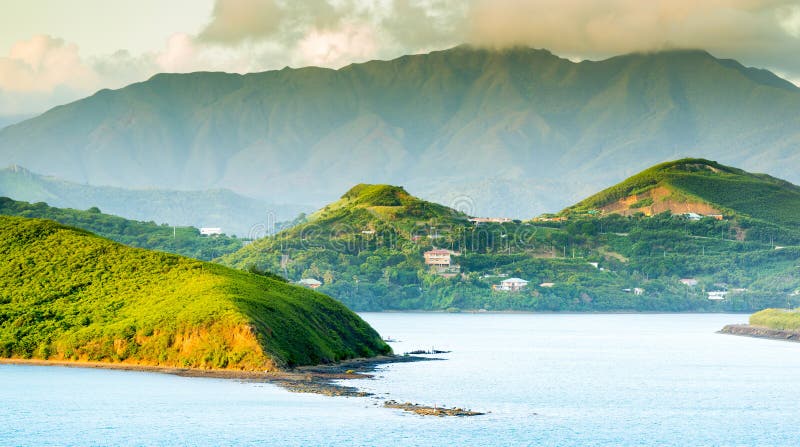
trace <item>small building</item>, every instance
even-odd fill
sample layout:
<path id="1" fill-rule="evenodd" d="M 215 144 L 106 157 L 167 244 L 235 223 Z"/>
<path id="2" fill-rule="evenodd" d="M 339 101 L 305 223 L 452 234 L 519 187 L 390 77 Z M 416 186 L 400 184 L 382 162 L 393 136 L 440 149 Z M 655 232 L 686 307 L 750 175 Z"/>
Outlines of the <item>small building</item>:
<path id="1" fill-rule="evenodd" d="M 546 288 L 551 288 L 555 286 L 555 283 L 551 282 L 544 282 L 540 284 L 539 287 Z"/>
<path id="2" fill-rule="evenodd" d="M 442 249 L 435 249 L 428 251 L 424 252 L 425 265 L 444 267 L 449 267 L 451 264 L 451 256 L 457 256 L 461 254 L 450 250 Z"/>
<path id="3" fill-rule="evenodd" d="M 697 285 L 698 284 L 698 280 L 694 278 L 683 278 L 679 281 L 683 284 L 689 287 L 693 287 Z"/>
<path id="4" fill-rule="evenodd" d="M 222 229 L 218 227 L 203 227 L 199 230 L 202 236 L 222 235 Z"/>
<path id="5" fill-rule="evenodd" d="M 708 217 L 709 217 L 719 221 L 722 221 L 724 218 L 725 217 L 721 214 L 709 214 L 705 216 Z"/>
<path id="6" fill-rule="evenodd" d="M 697 221 L 701 220 L 703 216 L 699 214 L 693 212 L 689 212 L 684 214 L 684 216 L 688 219 L 693 221 Z"/>
<path id="7" fill-rule="evenodd" d="M 709 300 L 720 301 L 725 299 L 728 293 L 728 291 L 709 291 L 708 293 L 707 291 L 708 298 Z"/>
<path id="8" fill-rule="evenodd" d="M 644 294 L 645 290 L 643 288 L 639 288 L 637 287 L 633 289 L 633 294 L 637 296 L 640 296 Z"/>
<path id="9" fill-rule="evenodd" d="M 597 262 L 589 262 L 587 263 L 596 269 L 599 269 L 599 263 Z"/>
<path id="10" fill-rule="evenodd" d="M 477 225 L 481 223 L 507 223 L 512 222 L 512 218 L 502 217 L 490 217 L 488 218 L 470 218 L 469 221 Z"/>
<path id="11" fill-rule="evenodd" d="M 528 285 L 529 281 L 519 278 L 509 278 L 499 282 L 501 283 L 493 286 L 493 290 L 499 291 L 512 292 L 517 292 L 523 289 Z"/>
<path id="12" fill-rule="evenodd" d="M 313 289 L 315 289 L 321 286 L 322 284 L 321 282 L 313 278 L 303 278 L 305 279 L 301 279 L 298 283 L 299 285 Z"/>

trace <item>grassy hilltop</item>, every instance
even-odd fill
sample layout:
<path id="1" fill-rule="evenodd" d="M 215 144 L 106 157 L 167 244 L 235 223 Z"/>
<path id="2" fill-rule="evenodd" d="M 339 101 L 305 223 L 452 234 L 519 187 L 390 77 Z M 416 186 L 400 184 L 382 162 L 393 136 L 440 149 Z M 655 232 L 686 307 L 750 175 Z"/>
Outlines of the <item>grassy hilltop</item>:
<path id="1" fill-rule="evenodd" d="M 800 187 L 779 179 L 763 174 L 755 174 L 707 160 L 689 158 L 656 165 L 590 197 L 567 209 L 565 213 L 580 213 L 592 210 L 629 215 L 639 212 L 649 215 L 669 211 L 675 214 L 693 212 L 700 214 L 710 214 L 715 213 L 750 217 L 784 226 L 800 227 Z"/>
<path id="2" fill-rule="evenodd" d="M 270 278 L 169 254 L 127 247 L 82 231 L 45 220 L 0 216 L 0 355 L 4 357 L 108 362 L 181 367 L 268 370 L 386 353 L 391 351 L 371 327 L 342 305 L 329 297 Z"/>

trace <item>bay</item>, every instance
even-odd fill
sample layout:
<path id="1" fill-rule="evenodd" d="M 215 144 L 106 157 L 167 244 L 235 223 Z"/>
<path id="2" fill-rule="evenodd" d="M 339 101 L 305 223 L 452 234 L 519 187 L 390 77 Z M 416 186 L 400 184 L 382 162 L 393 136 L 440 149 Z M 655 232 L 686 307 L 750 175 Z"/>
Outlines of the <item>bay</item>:
<path id="1" fill-rule="evenodd" d="M 417 349 L 451 350 L 438 361 L 384 365 L 374 379 L 349 381 L 379 398 L 350 398 L 291 393 L 271 384 L 219 379 L 193 378 L 142 372 L 39 366 L 0 365 L 0 445 L 387 445 L 656 446 L 794 446 L 800 444 L 800 427 L 794 414 L 800 397 L 800 344 L 715 334 L 724 324 L 746 322 L 746 315 L 696 314 L 487 314 L 365 313 L 360 315 L 382 334 L 399 341 L 390 343 L 398 354 Z M 380 407 L 384 398 L 434 405 L 459 406 L 491 413 L 473 418 L 425 417 Z"/>

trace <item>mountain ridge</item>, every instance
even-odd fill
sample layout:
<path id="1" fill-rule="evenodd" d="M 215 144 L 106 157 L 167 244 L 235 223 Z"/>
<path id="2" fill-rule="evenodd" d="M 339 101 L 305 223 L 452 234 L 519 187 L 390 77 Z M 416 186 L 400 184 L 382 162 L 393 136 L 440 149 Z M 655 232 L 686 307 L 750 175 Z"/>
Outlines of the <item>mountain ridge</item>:
<path id="1" fill-rule="evenodd" d="M 787 167 L 796 159 L 790 150 L 800 144 L 800 90 L 768 72 L 714 57 L 703 51 L 674 51 L 625 55 L 598 61 L 571 62 L 542 49 L 515 48 L 499 51 L 460 46 L 449 50 L 350 65 L 337 70 L 309 67 L 240 75 L 220 73 L 162 74 L 116 91 L 106 90 L 0 131 L 0 159 L 68 179 L 97 184 L 198 189 L 223 187 L 274 202 L 328 203 L 333 194 L 360 182 L 402 184 L 419 197 L 443 203 L 459 202 L 453 191 L 469 198 L 472 214 L 524 216 L 561 208 L 617 178 L 688 152 L 752 170 L 769 171 L 797 182 L 797 174 Z"/>

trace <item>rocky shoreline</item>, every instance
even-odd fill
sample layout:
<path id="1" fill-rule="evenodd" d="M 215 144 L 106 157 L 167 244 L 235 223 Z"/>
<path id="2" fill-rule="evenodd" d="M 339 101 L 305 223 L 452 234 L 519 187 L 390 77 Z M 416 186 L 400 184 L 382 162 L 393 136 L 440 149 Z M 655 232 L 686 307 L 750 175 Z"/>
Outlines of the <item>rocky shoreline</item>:
<path id="1" fill-rule="evenodd" d="M 734 335 L 787 341 L 800 342 L 800 331 L 778 330 L 760 326 L 756 326 L 745 324 L 736 324 L 732 325 L 727 325 L 717 333 L 719 333 Z"/>
<path id="2" fill-rule="evenodd" d="M 323 394 L 328 396 L 369 397 L 373 394 L 339 383 L 341 380 L 374 378 L 372 373 L 382 364 L 428 361 L 439 361 L 443 359 L 410 355 L 392 355 L 368 358 L 353 359 L 332 364 L 298 367 L 290 370 L 275 372 L 243 371 L 235 370 L 176 368 L 119 363 L 76 361 L 58 361 L 31 359 L 0 358 L 0 364 L 8 364 L 86 368 L 96 368 L 171 374 L 186 377 L 218 378 L 275 384 L 291 392 Z M 410 403 L 400 404 L 392 400 L 386 400 L 383 405 L 386 408 L 400 409 L 425 416 L 472 416 L 485 414 L 459 408 L 433 407 Z M 376 399 L 385 399 L 376 395 Z"/>

